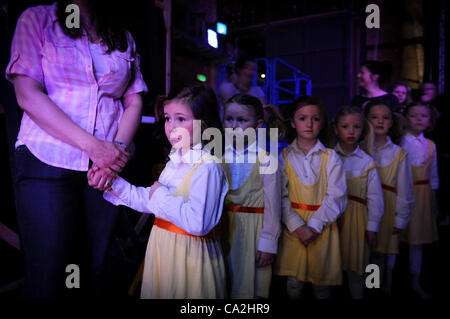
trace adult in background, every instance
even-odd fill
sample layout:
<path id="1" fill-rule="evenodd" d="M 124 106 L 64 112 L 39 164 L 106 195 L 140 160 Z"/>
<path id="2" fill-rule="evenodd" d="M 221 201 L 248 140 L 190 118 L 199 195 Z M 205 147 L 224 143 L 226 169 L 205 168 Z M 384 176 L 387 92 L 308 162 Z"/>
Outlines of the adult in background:
<path id="1" fill-rule="evenodd" d="M 142 103 L 141 93 L 147 90 L 139 68 L 139 60 L 132 35 L 120 27 L 120 19 L 116 19 L 110 3 L 106 1 L 71 0 L 58 2 L 52 5 L 31 7 L 23 12 L 17 23 L 11 49 L 11 58 L 6 70 L 6 76 L 14 85 L 18 103 L 24 112 L 16 144 L 16 154 L 18 201 L 17 214 L 25 267 L 24 298 L 52 298 L 62 295 L 65 289 L 66 266 L 73 261 L 70 248 L 74 243 L 80 243 L 83 239 L 73 235 L 83 233 L 76 230 L 76 225 L 85 225 L 88 246 L 85 250 L 89 256 L 89 270 L 81 268 L 81 288 L 88 286 L 91 295 L 99 295 L 101 291 L 102 277 L 105 259 L 118 214 L 117 208 L 102 199 L 102 193 L 88 185 L 86 173 L 91 166 L 97 171 L 93 185 L 101 189 L 108 187 L 125 165 L 129 157 L 126 149 L 132 140 L 140 122 Z M 66 6 L 72 3 L 78 5 L 81 15 L 81 24 L 79 28 L 69 28 L 66 24 Z"/>
<path id="2" fill-rule="evenodd" d="M 233 80 L 224 82 L 219 88 L 219 101 L 221 105 L 225 105 L 230 98 L 236 94 L 245 94 L 253 96 L 258 98 L 261 102 L 261 103 L 266 104 L 266 98 L 264 93 L 260 86 L 253 85 L 253 80 L 256 75 L 257 69 L 257 65 L 255 61 L 247 57 L 242 57 L 237 60 L 235 65 L 235 69 L 236 75 Z M 221 117 L 224 115 L 220 113 Z"/>
<path id="3" fill-rule="evenodd" d="M 363 93 L 354 97 L 349 104 L 353 106 L 365 107 L 366 104 L 372 101 L 380 102 L 389 106 L 396 111 L 400 107 L 399 102 L 396 96 L 383 90 L 380 86 L 388 81 L 392 70 L 391 63 L 386 61 L 382 62 L 373 60 L 368 60 L 361 65 L 360 70 L 357 76 L 359 82 L 359 86 L 363 89 Z"/>

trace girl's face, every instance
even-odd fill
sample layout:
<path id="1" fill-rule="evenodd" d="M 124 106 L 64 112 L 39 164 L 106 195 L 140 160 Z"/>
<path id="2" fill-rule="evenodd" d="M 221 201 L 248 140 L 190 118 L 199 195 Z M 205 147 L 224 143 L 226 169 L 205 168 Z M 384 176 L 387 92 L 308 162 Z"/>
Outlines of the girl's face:
<path id="1" fill-rule="evenodd" d="M 230 103 L 225 107 L 224 120 L 224 128 L 230 128 L 234 129 L 237 128 L 241 128 L 244 132 L 248 128 L 260 128 L 263 124 L 263 120 L 256 120 L 255 115 L 253 110 L 246 106 L 235 103 Z"/>
<path id="2" fill-rule="evenodd" d="M 386 136 L 391 128 L 393 123 L 391 111 L 387 106 L 383 105 L 376 105 L 371 108 L 367 118 L 369 122 L 373 125 L 375 131 L 375 135 L 382 136 Z"/>
<path id="3" fill-rule="evenodd" d="M 359 114 L 347 114 L 339 118 L 338 122 L 335 126 L 335 133 L 339 136 L 340 142 L 345 144 L 352 145 L 356 144 L 361 136 L 363 129 L 363 117 Z"/>
<path id="4" fill-rule="evenodd" d="M 415 135 L 418 135 L 428 128 L 430 124 L 430 112 L 428 108 L 424 106 L 415 106 L 410 108 L 406 116 L 408 126 L 408 130 Z"/>
<path id="5" fill-rule="evenodd" d="M 370 71 L 366 66 L 361 66 L 359 73 L 357 74 L 357 78 L 359 82 L 359 86 L 362 87 L 367 87 L 371 85 L 372 84 L 377 82 L 378 77 L 377 75 L 373 75 Z"/>
<path id="6" fill-rule="evenodd" d="M 322 128 L 323 124 L 323 119 L 322 115 L 318 106 L 314 105 L 308 105 L 300 108 L 294 113 L 294 117 L 291 121 L 291 126 L 296 129 L 297 137 L 301 138 L 305 140 L 316 140 Z"/>
<path id="7" fill-rule="evenodd" d="M 193 144 L 193 121 L 195 120 L 194 116 L 190 107 L 179 101 L 173 101 L 164 106 L 165 129 L 165 133 L 169 141 L 174 148 L 178 148 L 185 149 L 190 148 Z"/>
<path id="8" fill-rule="evenodd" d="M 403 104 L 405 101 L 407 97 L 407 89 L 406 87 L 401 85 L 402 86 L 397 86 L 392 92 L 392 94 L 396 96 L 400 104 Z"/>

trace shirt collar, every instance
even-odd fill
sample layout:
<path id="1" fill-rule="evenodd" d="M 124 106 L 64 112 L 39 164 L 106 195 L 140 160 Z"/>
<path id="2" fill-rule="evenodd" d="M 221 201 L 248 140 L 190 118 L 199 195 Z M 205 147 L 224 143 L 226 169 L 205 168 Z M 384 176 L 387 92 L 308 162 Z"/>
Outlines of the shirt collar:
<path id="1" fill-rule="evenodd" d="M 297 137 L 290 145 L 293 150 L 305 156 L 306 157 L 308 157 L 317 152 L 319 152 L 321 151 L 325 153 L 327 152 L 327 150 L 323 144 L 318 139 L 317 141 L 313 148 L 309 150 L 308 154 L 305 155 L 301 149 L 299 147 L 297 141 Z"/>
<path id="2" fill-rule="evenodd" d="M 387 149 L 387 148 L 391 148 L 393 144 L 392 141 L 389 136 L 387 136 L 387 140 L 385 144 L 378 148 L 376 149 L 380 150 Z"/>
<path id="3" fill-rule="evenodd" d="M 233 152 L 234 154 L 241 155 L 250 152 L 258 153 L 258 143 L 259 142 L 255 141 L 254 142 L 247 146 L 242 149 L 235 149 L 232 144 L 233 143 L 226 143 L 225 148 L 225 152 Z"/>
<path id="4" fill-rule="evenodd" d="M 197 163 L 202 157 L 205 153 L 206 152 L 202 150 L 202 146 L 201 143 L 197 143 L 199 144 L 194 145 L 190 150 L 183 155 L 181 153 L 181 149 L 174 149 L 173 147 L 169 155 L 170 160 L 174 163 L 180 163 L 180 162 L 192 164 Z"/>
<path id="5" fill-rule="evenodd" d="M 339 143 L 338 142 L 335 148 L 335 151 L 341 155 L 348 157 L 352 156 L 356 156 L 362 158 L 363 156 L 362 152 L 358 144 L 356 148 L 353 152 L 352 152 L 349 154 L 345 153 L 341 147 Z"/>
<path id="6" fill-rule="evenodd" d="M 425 137 L 424 137 L 423 133 L 419 134 L 421 135 L 415 136 L 409 132 L 405 134 L 405 138 L 421 142 L 421 143 L 425 143 L 426 141 Z"/>

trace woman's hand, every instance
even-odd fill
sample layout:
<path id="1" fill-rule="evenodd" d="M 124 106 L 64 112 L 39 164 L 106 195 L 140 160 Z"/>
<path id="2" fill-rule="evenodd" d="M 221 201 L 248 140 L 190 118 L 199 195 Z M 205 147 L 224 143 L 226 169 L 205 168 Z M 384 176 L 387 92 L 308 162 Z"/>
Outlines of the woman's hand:
<path id="1" fill-rule="evenodd" d="M 93 147 L 87 152 L 94 165 L 100 168 L 104 169 L 109 168 L 117 173 L 121 172 L 127 162 L 129 158 L 129 155 L 124 148 L 117 145 L 111 142 L 97 140 L 97 145 Z"/>
<path id="2" fill-rule="evenodd" d="M 271 265 L 274 262 L 275 258 L 275 254 L 264 252 L 258 250 L 256 256 L 256 267 L 263 267 Z"/>

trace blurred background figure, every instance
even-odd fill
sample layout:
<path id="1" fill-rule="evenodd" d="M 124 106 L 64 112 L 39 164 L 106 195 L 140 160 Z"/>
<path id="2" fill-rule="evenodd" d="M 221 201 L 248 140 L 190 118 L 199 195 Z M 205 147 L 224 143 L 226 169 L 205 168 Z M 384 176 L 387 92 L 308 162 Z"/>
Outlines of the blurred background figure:
<path id="1" fill-rule="evenodd" d="M 236 94 L 245 94 L 250 95 L 256 97 L 264 104 L 266 103 L 266 98 L 264 93 L 262 89 L 258 86 L 254 84 L 254 79 L 256 75 L 257 70 L 257 66 L 256 62 L 252 59 L 247 57 L 240 57 L 237 61 L 235 65 L 235 74 L 230 76 L 219 88 L 219 99 L 221 104 L 224 105 L 226 101 Z M 227 78 L 228 76 L 228 68 L 227 70 Z M 223 116 L 222 112 L 220 116 Z"/>
<path id="2" fill-rule="evenodd" d="M 411 103 L 412 101 L 410 94 L 410 87 L 404 83 L 402 82 L 395 82 L 391 87 L 389 91 L 392 95 L 396 96 L 400 105 L 398 111 L 402 113 L 403 113 L 405 108 L 407 104 Z"/>

